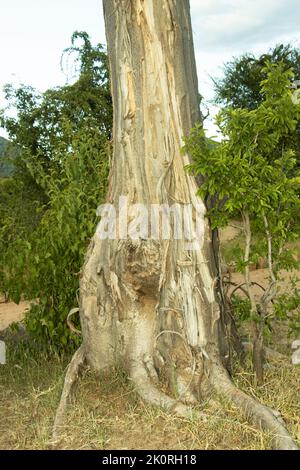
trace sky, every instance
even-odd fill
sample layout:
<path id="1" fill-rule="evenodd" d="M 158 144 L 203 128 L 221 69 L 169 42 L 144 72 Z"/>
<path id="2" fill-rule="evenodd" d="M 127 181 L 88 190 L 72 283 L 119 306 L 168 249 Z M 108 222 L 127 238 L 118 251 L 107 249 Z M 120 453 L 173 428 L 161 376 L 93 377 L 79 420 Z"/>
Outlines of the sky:
<path id="1" fill-rule="evenodd" d="M 41 91 L 54 86 L 63 85 L 67 79 L 60 69 L 60 58 L 62 50 L 70 45 L 70 38 L 73 30 L 86 31 L 90 36 L 93 43 L 105 43 L 105 34 L 101 0 L 0 0 L 0 90 L 7 83 L 31 85 Z M 213 87 L 211 77 L 222 77 L 222 68 L 225 63 L 246 52 L 260 54 L 277 44 L 290 42 L 295 46 L 300 46 L 300 0 L 190 0 L 199 84 L 199 91 L 209 105 L 210 116 L 205 125 L 210 136 L 216 133 L 213 118 L 217 110 L 210 102 L 213 97 Z M 0 91 L 0 107 L 5 106 L 3 95 Z M 0 128 L 0 135 L 5 136 L 5 131 Z"/>

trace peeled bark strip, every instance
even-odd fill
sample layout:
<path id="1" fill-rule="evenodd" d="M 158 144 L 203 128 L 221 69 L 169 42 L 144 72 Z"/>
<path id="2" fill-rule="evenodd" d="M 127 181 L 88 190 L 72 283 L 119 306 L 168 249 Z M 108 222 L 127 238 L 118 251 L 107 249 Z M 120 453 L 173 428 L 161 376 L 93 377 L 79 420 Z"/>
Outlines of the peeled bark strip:
<path id="1" fill-rule="evenodd" d="M 200 118 L 198 89 L 189 5 L 189 0 L 103 0 L 111 74 L 111 82 L 114 110 L 114 148 L 107 201 L 115 207 L 118 215 L 120 197 L 127 197 L 129 204 L 142 204 L 149 208 L 149 204 L 193 204 L 193 214 L 201 218 L 203 226 L 202 247 L 195 250 L 187 249 L 185 239 L 150 239 L 142 235 L 133 240 L 123 232 L 127 222 L 132 222 L 132 213 L 127 215 L 123 206 L 116 223 L 117 235 L 115 239 L 100 239 L 98 230 L 91 242 L 82 272 L 80 291 L 80 315 L 85 356 L 88 365 L 96 370 L 107 369 L 118 365 L 124 367 L 135 384 L 138 393 L 146 400 L 186 416 L 192 410 L 178 401 L 199 399 L 210 384 L 212 357 L 216 350 L 219 362 L 223 352 L 228 349 L 222 321 L 221 299 L 216 292 L 217 281 L 212 237 L 203 202 L 196 196 L 197 186 L 194 178 L 184 170 L 189 161 L 188 155 L 181 155 L 182 139 Z M 159 377 L 168 375 L 176 398 L 163 394 L 159 389 Z"/>

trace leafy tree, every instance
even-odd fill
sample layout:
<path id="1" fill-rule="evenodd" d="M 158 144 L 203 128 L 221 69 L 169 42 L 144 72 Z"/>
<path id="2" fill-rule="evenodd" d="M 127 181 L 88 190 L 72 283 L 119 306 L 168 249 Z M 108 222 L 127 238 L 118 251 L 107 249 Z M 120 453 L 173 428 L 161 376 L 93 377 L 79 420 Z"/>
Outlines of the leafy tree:
<path id="1" fill-rule="evenodd" d="M 294 102 L 290 86 L 294 75 L 282 62 L 278 65 L 268 62 L 262 73 L 267 77 L 261 84 L 261 93 L 263 100 L 256 109 L 226 108 L 219 113 L 216 121 L 225 139 L 218 145 L 212 146 L 207 143 L 202 126 L 195 127 L 186 141 L 185 150 L 190 152 L 194 160 L 189 169 L 205 177 L 203 185 L 199 188 L 199 194 L 214 196 L 216 204 L 210 213 L 214 227 L 219 227 L 228 223 L 233 214 L 239 212 L 243 221 L 245 237 L 244 251 L 241 255 L 237 267 L 245 275 L 245 284 L 249 300 L 254 339 L 253 360 L 258 382 L 263 383 L 263 335 L 271 317 L 268 307 L 275 296 L 281 268 L 295 268 L 295 261 L 285 244 L 297 236 L 299 227 L 295 224 L 295 216 L 300 208 L 295 181 L 291 176 L 296 164 L 295 151 L 286 145 L 281 147 L 281 153 L 277 152 L 278 144 L 295 133 L 300 115 L 300 105 Z M 249 265 L 261 256 L 265 256 L 269 271 L 269 285 L 257 303 L 253 293 L 253 287 Z M 263 234 L 259 252 L 252 242 L 252 230 L 258 230 Z"/>
<path id="2" fill-rule="evenodd" d="M 282 70 L 285 71 L 292 69 L 294 74 L 294 80 L 300 80 L 300 49 L 296 48 L 289 44 L 279 44 L 268 52 L 257 57 L 252 54 L 245 54 L 227 63 L 224 68 L 224 76 L 220 79 L 214 80 L 215 92 L 215 102 L 219 104 L 236 109 L 241 108 L 251 110 L 256 109 L 264 100 L 264 96 L 261 87 L 261 82 L 266 79 L 266 71 L 265 66 L 267 62 L 275 65 L 281 63 Z M 296 152 L 297 163 L 297 167 L 300 167 L 300 123 L 298 122 L 296 132 L 291 135 L 282 137 L 282 141 L 278 141 L 277 153 L 280 153 L 282 145 L 289 147 Z"/>
<path id="3" fill-rule="evenodd" d="M 92 46 L 87 34 L 75 32 L 72 37 L 72 46 L 64 52 L 65 56 L 75 52 L 78 78 L 71 84 L 49 90 L 42 94 L 30 87 L 23 86 L 17 89 L 5 86 L 8 108 L 14 108 L 17 112 L 16 117 L 11 117 L 7 108 L 1 112 L 2 124 L 7 131 L 11 140 L 18 149 L 14 175 L 0 185 L 0 289 L 17 302 L 24 296 L 29 299 L 39 299 L 26 318 L 27 329 L 39 340 L 46 341 L 58 350 L 79 343 L 66 326 L 66 317 L 70 309 L 76 305 L 80 270 L 87 245 L 96 224 L 96 209 L 105 196 L 108 167 L 109 142 L 112 124 L 112 106 L 108 82 L 107 56 L 101 45 Z M 83 44 L 77 46 L 79 39 Z"/>

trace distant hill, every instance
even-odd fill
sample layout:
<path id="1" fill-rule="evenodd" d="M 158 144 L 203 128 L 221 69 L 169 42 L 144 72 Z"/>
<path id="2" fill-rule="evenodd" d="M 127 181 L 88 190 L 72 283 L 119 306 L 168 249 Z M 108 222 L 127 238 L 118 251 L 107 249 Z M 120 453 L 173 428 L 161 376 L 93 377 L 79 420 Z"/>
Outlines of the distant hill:
<path id="1" fill-rule="evenodd" d="M 13 166 L 8 157 L 11 155 L 11 151 L 9 149 L 10 142 L 6 139 L 0 136 L 0 177 L 7 177 L 11 175 L 13 171 Z"/>
<path id="2" fill-rule="evenodd" d="M 0 136 L 0 156 L 2 156 L 2 155 L 5 150 L 5 149 L 9 142 L 8 140 Z"/>

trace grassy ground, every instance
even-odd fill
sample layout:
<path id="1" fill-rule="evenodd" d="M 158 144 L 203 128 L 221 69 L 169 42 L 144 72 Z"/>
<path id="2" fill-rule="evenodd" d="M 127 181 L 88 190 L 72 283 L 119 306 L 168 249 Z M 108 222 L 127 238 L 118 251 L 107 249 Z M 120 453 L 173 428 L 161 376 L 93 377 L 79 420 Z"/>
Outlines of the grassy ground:
<path id="1" fill-rule="evenodd" d="M 61 449 L 228 449 L 264 449 L 270 446 L 269 436 L 255 428 L 232 406 L 225 402 L 202 403 L 201 408 L 208 415 L 207 419 L 194 419 L 188 420 L 177 418 L 158 409 L 145 405 L 137 396 L 131 384 L 120 371 L 114 371 L 107 375 L 96 375 L 90 371 L 86 371 L 79 381 L 65 419 L 65 424 L 62 434 Z M 40 357 L 36 360 L 25 355 L 20 360 L 12 352 L 8 364 L 0 367 L 0 449 L 46 449 L 54 416 L 61 390 L 63 374 L 69 358 L 64 359 Z M 300 380 L 300 368 L 292 367 L 288 364 L 268 364 L 265 385 L 259 389 L 253 387 L 253 377 L 249 363 L 244 370 L 237 366 L 234 376 L 236 383 L 251 395 L 255 396 L 274 409 L 279 410 L 291 433 L 300 441 L 300 404 L 299 400 Z"/>
<path id="2" fill-rule="evenodd" d="M 158 409 L 145 405 L 137 396 L 132 385 L 121 371 L 113 371 L 107 375 L 97 375 L 87 370 L 80 379 L 74 392 L 73 400 L 68 409 L 62 434 L 61 449 L 243 449 L 261 449 L 270 448 L 270 436 L 251 425 L 235 407 L 223 401 L 212 400 L 201 404 L 200 409 L 207 415 L 206 419 L 194 419 L 188 420 L 177 418 Z M 47 357 L 36 352 L 29 356 L 26 349 L 17 351 L 16 345 L 8 345 L 8 364 L 0 367 L 0 449 L 47 449 L 51 430 L 63 383 L 64 372 L 70 358 Z M 291 434 L 300 442 L 300 367 L 292 367 L 288 361 L 278 363 L 273 362 L 266 365 L 265 384 L 261 388 L 254 387 L 254 378 L 251 368 L 251 362 L 249 358 L 244 368 L 237 364 L 234 371 L 234 380 L 238 386 L 273 409 L 280 412 Z M 223 257 L 228 264 L 235 258 L 237 247 L 242 245 L 242 234 L 227 232 L 223 245 Z M 281 325 L 274 330 L 273 346 L 285 353 L 289 352 L 286 329 Z M 263 270 L 254 274 L 262 275 Z M 296 248 L 300 248 L 300 241 Z"/>

